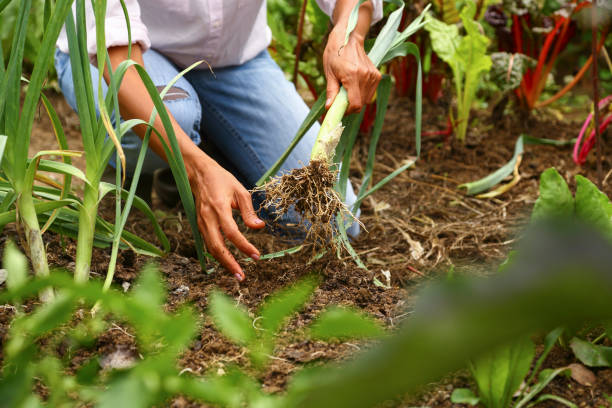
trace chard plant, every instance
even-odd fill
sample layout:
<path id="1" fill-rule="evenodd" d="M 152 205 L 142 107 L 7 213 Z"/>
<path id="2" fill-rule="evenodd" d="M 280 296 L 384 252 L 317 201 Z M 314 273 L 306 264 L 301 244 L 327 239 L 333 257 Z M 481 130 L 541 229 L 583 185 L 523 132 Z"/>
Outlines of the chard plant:
<path id="1" fill-rule="evenodd" d="M 470 112 L 482 75 L 489 71 L 492 65 L 491 57 L 486 53 L 490 40 L 481 32 L 481 28 L 478 22 L 474 20 L 476 12 L 476 5 L 472 0 L 468 0 L 460 14 L 465 34 L 461 36 L 458 25 L 445 23 L 427 14 L 425 28 L 430 34 L 432 47 L 438 56 L 449 65 L 452 71 L 456 97 L 456 111 L 454 115 L 451 110 L 451 118 L 457 139 L 464 143 L 469 123 Z"/>
<path id="2" fill-rule="evenodd" d="M 278 160 L 257 182 L 257 189 L 266 192 L 265 207 L 274 209 L 279 216 L 294 208 L 302 215 L 308 238 L 318 246 L 324 246 L 333 241 L 333 237 L 337 236 L 340 242 L 351 254 L 360 266 L 364 267 L 350 245 L 344 225 L 356 221 L 355 216 L 363 200 L 403 171 L 412 166 L 413 162 L 407 163 L 374 186 L 370 188 L 376 150 L 386 111 L 390 92 L 390 79 L 383 78 L 377 92 L 377 110 L 364 179 L 355 204 L 349 209 L 343 203 L 347 184 L 350 160 L 364 112 L 352 115 L 343 123 L 343 118 L 348 106 L 348 95 L 343 86 L 325 116 L 311 153 L 310 163 L 304 167 L 272 179 L 293 149 L 324 111 L 325 95 L 320 95 L 288 148 Z M 407 42 L 408 38 L 424 26 L 423 18 L 429 7 L 402 31 L 398 31 L 402 18 L 404 6 L 403 2 L 391 1 L 401 6 L 391 13 L 369 52 L 368 57 L 378 67 L 394 58 L 411 54 L 418 60 L 418 73 L 415 111 L 417 156 L 420 152 L 422 78 L 419 51 L 415 44 Z M 360 0 L 352 11 L 347 27 L 346 42 L 357 23 L 358 9 L 364 0 Z"/>

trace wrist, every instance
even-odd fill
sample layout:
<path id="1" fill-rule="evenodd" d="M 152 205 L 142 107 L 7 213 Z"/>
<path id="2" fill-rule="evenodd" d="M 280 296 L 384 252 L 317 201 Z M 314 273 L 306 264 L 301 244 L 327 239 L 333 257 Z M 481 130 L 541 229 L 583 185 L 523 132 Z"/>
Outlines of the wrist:
<path id="1" fill-rule="evenodd" d="M 183 153 L 183 159 L 189 183 L 193 186 L 193 183 L 197 183 L 200 178 L 207 173 L 212 166 L 217 165 L 215 161 L 197 147 L 194 149 L 189 149 L 189 151 Z"/>

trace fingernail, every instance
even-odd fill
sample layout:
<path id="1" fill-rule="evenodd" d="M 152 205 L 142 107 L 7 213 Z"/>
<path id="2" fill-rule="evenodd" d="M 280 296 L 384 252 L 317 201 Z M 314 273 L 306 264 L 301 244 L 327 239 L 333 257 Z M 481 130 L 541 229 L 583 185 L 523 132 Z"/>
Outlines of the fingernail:
<path id="1" fill-rule="evenodd" d="M 264 222 L 264 221 L 258 218 L 256 220 L 255 218 L 255 223 L 258 224 L 263 224 Z"/>
<path id="2" fill-rule="evenodd" d="M 258 261 L 260 260 L 260 256 L 259 255 L 254 253 L 255 254 L 250 255 L 250 256 L 253 260 Z"/>
<path id="3" fill-rule="evenodd" d="M 326 106 L 328 106 L 331 102 L 331 98 L 328 98 L 326 101 Z"/>
<path id="4" fill-rule="evenodd" d="M 237 273 L 233 276 L 235 276 L 237 280 L 241 282 L 243 279 L 242 275 L 238 273 Z"/>

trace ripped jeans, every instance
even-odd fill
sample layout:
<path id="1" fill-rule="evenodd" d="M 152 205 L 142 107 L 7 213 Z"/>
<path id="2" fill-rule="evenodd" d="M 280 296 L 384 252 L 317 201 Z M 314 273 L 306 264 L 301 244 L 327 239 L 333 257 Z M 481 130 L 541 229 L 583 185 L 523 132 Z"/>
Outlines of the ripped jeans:
<path id="1" fill-rule="evenodd" d="M 165 104 L 185 133 L 199 146 L 203 140 L 205 146 L 210 146 L 215 153 L 213 157 L 249 189 L 253 188 L 256 182 L 281 155 L 289 144 L 309 110 L 293 86 L 267 52 L 263 52 L 242 65 L 215 69 L 213 74 L 207 69 L 194 69 L 178 80 L 164 99 Z M 161 89 L 179 73 L 179 68 L 158 52 L 151 49 L 143 54 L 145 67 L 154 84 Z M 307 164 L 319 129 L 319 124 L 315 123 L 288 157 L 279 172 L 285 172 Z M 76 111 L 76 101 L 69 55 L 58 50 L 55 54 L 55 66 L 60 87 L 69 105 Z M 132 131 L 122 137 L 121 143 L 126 157 L 127 175 L 133 174 L 142 140 Z M 152 174 L 155 170 L 168 167 L 165 161 L 149 149 L 142 170 L 143 174 Z M 349 207 L 357 200 L 352 187 L 348 182 L 346 194 L 346 203 Z M 347 231 L 352 236 L 359 235 L 359 225 L 355 221 Z M 283 221 L 289 224 L 299 222 L 299 215 L 291 214 Z M 92 83 L 98 83 L 98 70 L 91 66 Z M 260 206 L 262 197 L 253 194 L 254 205 L 256 209 Z"/>

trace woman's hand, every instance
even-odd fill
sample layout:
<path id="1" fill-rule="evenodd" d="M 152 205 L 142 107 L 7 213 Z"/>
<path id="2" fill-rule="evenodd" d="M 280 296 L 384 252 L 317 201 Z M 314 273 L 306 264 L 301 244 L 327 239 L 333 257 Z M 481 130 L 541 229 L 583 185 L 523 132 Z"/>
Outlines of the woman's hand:
<path id="1" fill-rule="evenodd" d="M 199 228 L 209 252 L 241 282 L 245 276 L 241 267 L 231 254 L 226 245 L 223 235 L 241 251 L 248 256 L 255 260 L 259 259 L 260 254 L 256 247 L 249 242 L 239 230 L 232 213 L 232 209 L 238 209 L 246 225 L 251 228 L 256 229 L 264 228 L 265 224 L 255 213 L 250 194 L 235 177 L 202 152 L 198 160 L 190 160 L 185 162 L 192 191 L 194 195 Z"/>
<path id="2" fill-rule="evenodd" d="M 376 89 L 381 78 L 381 74 L 368 57 L 364 48 L 364 41 L 371 21 L 372 7 L 370 2 L 363 3 L 360 8 L 357 26 L 350 36 L 347 44 L 343 46 L 345 40 L 348 17 L 357 1 L 351 0 L 338 0 L 333 18 L 336 23 L 329 36 L 323 56 L 323 63 L 327 84 L 327 95 L 326 108 L 329 109 L 342 85 L 346 88 L 349 102 L 347 113 L 356 113 L 373 100 Z"/>

